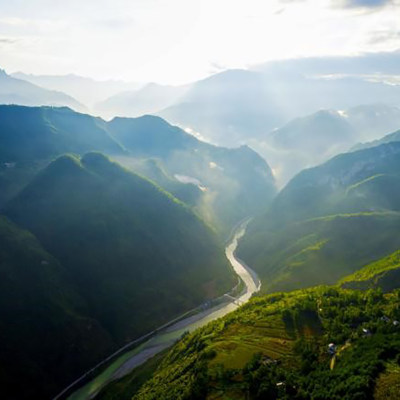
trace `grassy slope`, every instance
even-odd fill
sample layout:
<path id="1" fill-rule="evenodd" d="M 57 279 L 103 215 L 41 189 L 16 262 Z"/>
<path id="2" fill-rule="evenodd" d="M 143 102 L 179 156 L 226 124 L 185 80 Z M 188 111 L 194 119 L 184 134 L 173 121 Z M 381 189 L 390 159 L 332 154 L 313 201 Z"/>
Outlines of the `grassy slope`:
<path id="1" fill-rule="evenodd" d="M 400 166 L 400 143 L 392 143 L 374 148 L 338 156 L 318 167 L 303 171 L 289 183 L 277 197 L 266 214 L 256 220 L 249 226 L 248 233 L 239 246 L 238 254 L 260 274 L 265 291 L 288 290 L 324 283 L 331 284 L 365 265 L 380 259 L 398 249 L 400 244 L 396 233 L 399 229 L 400 191 L 400 180 L 397 172 Z"/>
<path id="2" fill-rule="evenodd" d="M 332 284 L 342 277 L 348 275 L 369 263 L 383 257 L 399 248 L 400 244 L 400 239 L 397 234 L 400 228 L 400 214 L 393 212 L 387 212 L 379 213 L 372 213 L 346 214 L 313 219 L 291 225 L 289 229 L 284 229 L 278 233 L 263 234 L 258 241 L 256 237 L 252 237 L 252 242 L 239 254 L 252 265 L 259 274 L 263 282 L 263 291 L 289 290 L 315 285 L 322 283 Z"/>
<path id="3" fill-rule="evenodd" d="M 0 382 L 2 397 L 10 399 L 49 398 L 60 386 L 68 384 L 78 374 L 100 360 L 104 353 L 112 351 L 115 346 L 111 338 L 98 322 L 88 317 L 87 303 L 79 295 L 71 284 L 65 271 L 56 259 L 44 250 L 36 238 L 30 233 L 19 228 L 4 217 L 0 217 L 0 269 L 1 277 L 0 284 L 0 339 L 2 344 L 0 354 Z"/>
<path id="4" fill-rule="evenodd" d="M 370 399 L 374 384 L 388 361 L 397 362 L 396 355 L 400 353 L 399 329 L 390 322 L 383 321 L 380 317 L 385 314 L 391 320 L 400 318 L 398 303 L 399 291 L 385 295 L 378 291 L 364 292 L 320 287 L 296 292 L 276 294 L 254 299 L 230 315 L 188 335 L 175 345 L 163 360 L 148 382 L 144 384 L 138 392 L 132 391 L 135 400 L 168 399 L 261 399 L 269 398 L 288 399 Z M 337 344 L 338 352 L 334 369 L 330 370 L 331 358 L 326 350 L 330 342 Z M 373 335 L 366 337 L 363 333 L 362 328 L 368 328 Z"/>
<path id="5" fill-rule="evenodd" d="M 400 251 L 398 250 L 388 256 L 365 266 L 354 273 L 342 279 L 339 283 L 344 287 L 365 289 L 375 287 L 380 287 L 385 291 L 389 291 L 400 286 Z"/>

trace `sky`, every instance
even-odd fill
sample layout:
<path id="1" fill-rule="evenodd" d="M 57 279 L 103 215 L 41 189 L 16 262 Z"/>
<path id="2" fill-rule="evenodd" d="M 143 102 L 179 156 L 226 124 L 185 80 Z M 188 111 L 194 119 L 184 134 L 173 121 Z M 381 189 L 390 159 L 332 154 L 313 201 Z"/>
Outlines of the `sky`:
<path id="1" fill-rule="evenodd" d="M 157 82 L 167 84 L 181 84 L 193 81 L 228 68 L 245 68 L 272 60 L 339 55 L 346 56 L 369 52 L 390 52 L 400 49 L 400 0 L 114 0 L 0 0 L 0 66 L 10 73 L 20 71 L 28 73 L 53 75 L 73 73 L 98 79 L 119 79 L 136 82 Z"/>

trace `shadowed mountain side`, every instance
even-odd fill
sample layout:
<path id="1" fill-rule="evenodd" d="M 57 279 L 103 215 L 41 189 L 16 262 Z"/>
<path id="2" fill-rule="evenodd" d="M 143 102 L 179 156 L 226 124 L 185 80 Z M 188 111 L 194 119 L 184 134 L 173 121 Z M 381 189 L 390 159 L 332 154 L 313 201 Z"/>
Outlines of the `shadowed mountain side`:
<path id="1" fill-rule="evenodd" d="M 124 149 L 109 135 L 104 126 L 104 121 L 86 114 L 81 114 L 67 108 L 8 106 L 2 105 L 0 109 L 0 160 L 4 162 L 23 162 L 54 157 L 66 152 L 72 152 L 80 154 L 93 150 L 103 151 L 109 154 L 122 154 Z"/>
<path id="2" fill-rule="evenodd" d="M 0 221 L 0 269 L 2 277 L 0 281 L 0 335 L 2 344 L 0 354 L 0 380 L 4 397 L 10 399 L 50 398 L 61 387 L 66 385 L 80 373 L 101 360 L 103 356 L 115 349 L 115 343 L 99 322 L 89 316 L 89 310 L 86 302 L 73 285 L 67 272 L 54 257 L 45 251 L 37 239 L 29 232 L 21 229 L 1 216 Z"/>
<path id="3" fill-rule="evenodd" d="M 138 118 L 116 118 L 110 122 L 84 114 L 77 113 L 67 108 L 7 106 L 0 106 L 0 206 L 17 194 L 41 168 L 45 167 L 53 158 L 70 151 L 81 155 L 89 151 L 100 151 L 117 159 L 127 167 L 153 180 L 188 204 L 197 206 L 197 212 L 222 235 L 228 235 L 232 227 L 240 220 L 261 211 L 276 193 L 273 176 L 268 165 L 258 154 L 246 147 L 235 149 L 219 148 L 200 141 L 179 128 L 172 126 L 159 117 L 145 116 Z M 163 171 L 156 172 L 153 166 L 144 167 L 145 159 L 154 158 Z"/>
<path id="4" fill-rule="evenodd" d="M 145 116 L 137 119 L 116 118 L 108 124 L 108 129 L 112 134 L 134 157 L 139 158 L 157 157 L 169 175 L 182 183 L 194 184 L 202 191 L 201 202 L 197 204 L 197 210 L 207 222 L 211 224 L 223 235 L 227 235 L 235 224 L 245 217 L 259 213 L 271 200 L 276 192 L 272 173 L 267 163 L 255 152 L 246 146 L 235 149 L 222 148 L 202 142 L 178 128 L 170 125 L 159 117 Z M 119 161 L 129 168 L 134 168 L 132 161 L 125 157 L 119 157 Z M 158 180 L 151 172 L 148 176 L 145 171 L 139 171 L 152 179 L 163 186 L 162 180 Z"/>
<path id="5" fill-rule="evenodd" d="M 123 343 L 149 330 L 188 309 L 229 290 L 234 284 L 234 280 L 218 242 L 210 230 L 182 203 L 148 181 L 125 170 L 99 153 L 89 153 L 80 160 L 70 156 L 62 156 L 52 163 L 7 206 L 5 213 L 14 221 L 33 232 L 49 252 L 55 256 L 68 271 L 82 296 L 88 301 L 91 314 L 108 330 L 118 343 Z"/>
<path id="6" fill-rule="evenodd" d="M 173 176 L 171 176 L 161 160 L 157 158 L 145 158 L 123 157 L 115 157 L 116 160 L 130 170 L 152 181 L 170 193 L 175 197 L 190 206 L 194 208 L 203 202 L 204 191 L 203 187 L 198 182 L 194 181 L 182 182 Z M 182 179 L 179 175 L 178 179 Z"/>
<path id="7" fill-rule="evenodd" d="M 7 105 L 0 105 L 0 207 L 12 198 L 30 182 L 38 171 L 47 166 L 51 160 L 60 155 L 69 152 L 80 154 L 93 150 L 101 151 L 110 154 L 124 154 L 124 150 L 111 136 L 107 131 L 103 120 L 84 114 L 77 113 L 68 108 L 38 107 L 31 107 Z"/>

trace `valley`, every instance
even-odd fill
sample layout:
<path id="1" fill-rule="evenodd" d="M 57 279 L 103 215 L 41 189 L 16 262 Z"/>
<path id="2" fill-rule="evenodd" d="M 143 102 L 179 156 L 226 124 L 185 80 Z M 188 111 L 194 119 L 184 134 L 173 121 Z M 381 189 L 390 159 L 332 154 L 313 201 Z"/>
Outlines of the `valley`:
<path id="1" fill-rule="evenodd" d="M 95 378 L 89 382 L 83 387 L 67 397 L 70 400 L 83 400 L 92 398 L 111 382 L 118 380 L 129 374 L 133 369 L 143 364 L 157 354 L 172 346 L 182 335 L 195 330 L 209 323 L 230 313 L 249 300 L 253 294 L 257 292 L 260 288 L 260 283 L 255 273 L 241 261 L 235 257 L 235 252 L 240 238 L 244 235 L 248 221 L 239 225 L 232 238 L 226 246 L 226 255 L 233 269 L 244 285 L 240 292 L 231 295 L 225 294 L 220 298 L 214 299 L 190 312 L 191 316 L 187 317 L 181 317 L 178 322 L 170 322 L 148 334 L 150 338 L 138 347 L 126 352 L 121 352 L 117 359 Z M 64 398 L 65 394 L 54 397 L 56 399 Z M 92 375 L 96 373 L 97 367 L 89 373 Z"/>
<path id="2" fill-rule="evenodd" d="M 47 0 L 0 1 L 0 399 L 11 400 L 400 400 L 400 66 L 400 0 L 274 0 L 267 1 L 117 0 L 52 2 Z"/>

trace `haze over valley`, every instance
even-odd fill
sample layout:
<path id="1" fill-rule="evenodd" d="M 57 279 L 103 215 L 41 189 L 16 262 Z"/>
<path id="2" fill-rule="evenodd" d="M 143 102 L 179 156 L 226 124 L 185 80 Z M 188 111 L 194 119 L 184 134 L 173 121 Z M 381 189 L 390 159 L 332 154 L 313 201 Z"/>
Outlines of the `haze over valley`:
<path id="1" fill-rule="evenodd" d="M 0 2 L 0 394 L 6 400 L 50 399 L 57 400 L 226 400 L 231 399 L 398 400 L 400 393 L 400 38 L 398 27 L 399 0 L 307 0 L 239 1 L 127 0 L 56 3 L 47 0 Z"/>

